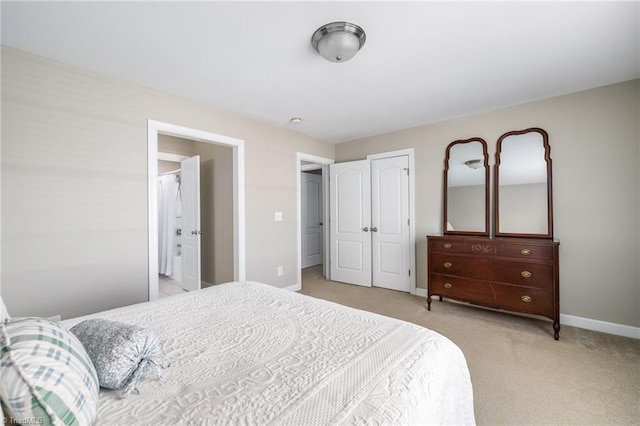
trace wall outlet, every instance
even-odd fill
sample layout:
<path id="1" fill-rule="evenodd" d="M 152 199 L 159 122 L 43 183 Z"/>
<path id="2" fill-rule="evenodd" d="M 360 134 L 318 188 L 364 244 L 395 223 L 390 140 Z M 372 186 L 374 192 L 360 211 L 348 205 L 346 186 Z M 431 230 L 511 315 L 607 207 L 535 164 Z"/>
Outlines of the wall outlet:
<path id="1" fill-rule="evenodd" d="M 280 265 L 277 269 L 277 276 L 283 276 L 283 267 L 281 266 Z"/>
<path id="2" fill-rule="evenodd" d="M 277 221 L 281 221 L 283 220 L 283 216 L 282 212 L 276 211 L 274 217 L 276 222 Z"/>

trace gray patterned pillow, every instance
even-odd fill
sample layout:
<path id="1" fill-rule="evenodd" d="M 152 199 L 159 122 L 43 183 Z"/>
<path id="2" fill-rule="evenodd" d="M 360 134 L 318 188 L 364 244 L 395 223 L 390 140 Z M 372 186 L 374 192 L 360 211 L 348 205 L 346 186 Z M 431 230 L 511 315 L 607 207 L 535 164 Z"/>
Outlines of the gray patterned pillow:
<path id="1" fill-rule="evenodd" d="M 154 332 L 147 328 L 101 319 L 89 319 L 78 324 L 70 329 L 84 346 L 96 369 L 100 386 L 109 389 L 122 389 L 121 397 L 126 398 L 136 387 L 138 383 L 146 378 L 159 378 L 161 369 L 166 368 L 171 364 L 163 355 L 158 340 Z"/>

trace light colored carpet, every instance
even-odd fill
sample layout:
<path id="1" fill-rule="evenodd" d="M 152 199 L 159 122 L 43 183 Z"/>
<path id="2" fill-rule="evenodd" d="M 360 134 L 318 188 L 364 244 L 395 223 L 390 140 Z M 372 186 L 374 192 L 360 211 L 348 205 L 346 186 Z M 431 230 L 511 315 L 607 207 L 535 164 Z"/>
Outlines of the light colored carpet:
<path id="1" fill-rule="evenodd" d="M 431 312 L 426 310 L 424 298 L 381 288 L 367 288 L 324 280 L 319 267 L 304 269 L 301 293 L 360 309 L 416 323 L 445 335 L 462 349 L 468 362 L 473 386 L 476 421 L 480 425 L 572 424 L 577 425 L 640 425 L 640 341 L 562 325 L 559 342 L 554 340 L 551 322 L 508 314 L 457 303 L 433 300 Z"/>

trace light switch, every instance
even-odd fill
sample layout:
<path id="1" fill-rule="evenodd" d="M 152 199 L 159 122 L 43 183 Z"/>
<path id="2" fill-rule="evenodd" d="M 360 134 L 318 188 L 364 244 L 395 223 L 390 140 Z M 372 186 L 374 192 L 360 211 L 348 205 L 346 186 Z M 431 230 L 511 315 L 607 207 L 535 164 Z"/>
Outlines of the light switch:
<path id="1" fill-rule="evenodd" d="M 282 212 L 275 212 L 275 221 L 281 221 L 283 220 L 283 216 Z"/>

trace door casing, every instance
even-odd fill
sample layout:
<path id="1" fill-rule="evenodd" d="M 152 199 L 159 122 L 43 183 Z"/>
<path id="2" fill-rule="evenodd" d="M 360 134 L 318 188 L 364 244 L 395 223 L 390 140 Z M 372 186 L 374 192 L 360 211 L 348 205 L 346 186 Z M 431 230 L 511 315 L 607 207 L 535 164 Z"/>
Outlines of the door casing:
<path id="1" fill-rule="evenodd" d="M 159 298 L 158 259 L 158 188 L 157 184 L 158 168 L 158 133 L 208 143 L 221 145 L 233 148 L 233 185 L 234 249 L 234 280 L 241 281 L 246 280 L 246 252 L 245 229 L 245 173 L 244 140 L 177 125 L 149 119 L 147 136 L 148 142 L 148 180 L 147 184 L 148 202 L 148 256 L 149 286 L 148 297 L 150 301 Z"/>

